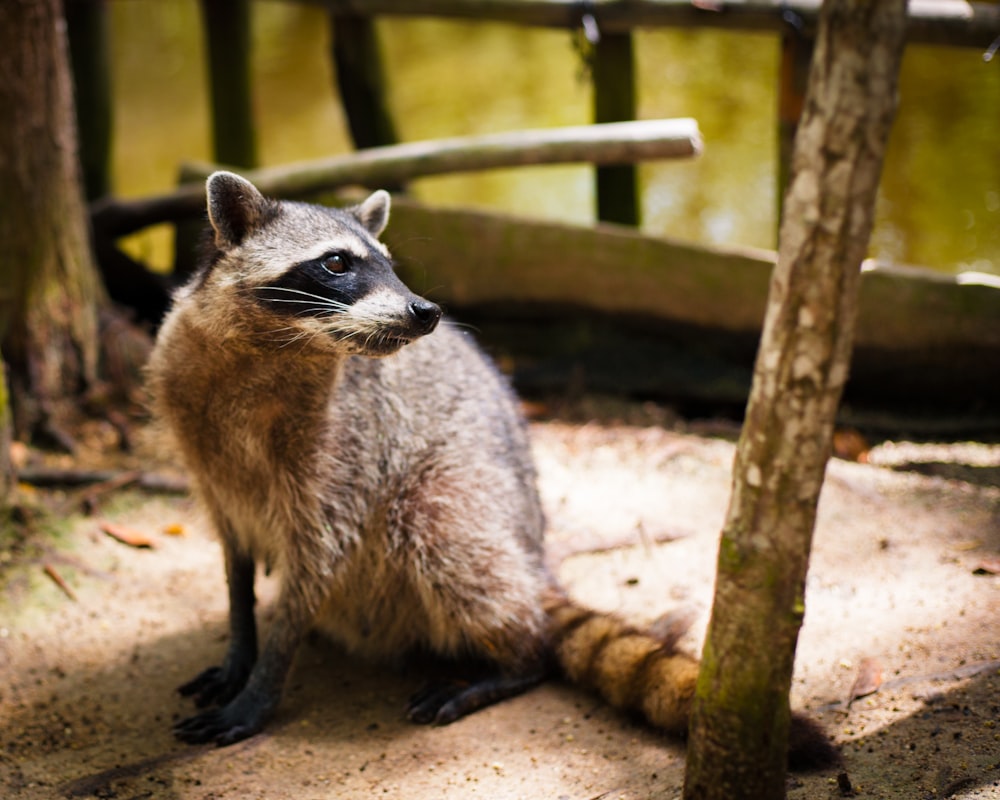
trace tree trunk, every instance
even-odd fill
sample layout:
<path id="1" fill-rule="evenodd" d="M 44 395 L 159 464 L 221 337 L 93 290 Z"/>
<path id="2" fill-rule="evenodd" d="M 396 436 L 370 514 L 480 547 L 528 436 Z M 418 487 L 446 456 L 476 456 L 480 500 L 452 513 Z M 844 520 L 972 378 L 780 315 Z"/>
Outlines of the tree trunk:
<path id="1" fill-rule="evenodd" d="M 11 432 L 10 406 L 8 392 L 6 371 L 0 359 L 0 549 L 7 547 L 10 543 L 8 536 L 10 530 L 7 519 L 9 503 L 9 495 L 14 483 L 14 471 L 10 456 Z"/>
<path id="2" fill-rule="evenodd" d="M 105 295 L 90 252 L 81 179 L 65 25 L 60 0 L 5 0 L 0 5 L 0 107 L 5 110 L 0 122 L 0 287 L 0 334 L 10 369 L 10 392 L 17 435 L 45 432 L 57 434 L 82 394 L 95 380 L 98 355 L 97 310 Z"/>
<path id="3" fill-rule="evenodd" d="M 804 112 L 795 144 L 793 174 L 780 233 L 778 263 L 773 276 L 751 393 L 734 466 L 733 493 L 721 539 L 715 596 L 693 711 L 684 798 L 751 798 L 761 800 L 784 797 L 789 713 L 788 697 L 796 642 L 804 611 L 804 586 L 818 497 L 830 449 L 835 413 L 848 372 L 860 270 L 872 225 L 877 184 L 896 103 L 896 87 L 905 27 L 905 1 L 824 0 Z"/>

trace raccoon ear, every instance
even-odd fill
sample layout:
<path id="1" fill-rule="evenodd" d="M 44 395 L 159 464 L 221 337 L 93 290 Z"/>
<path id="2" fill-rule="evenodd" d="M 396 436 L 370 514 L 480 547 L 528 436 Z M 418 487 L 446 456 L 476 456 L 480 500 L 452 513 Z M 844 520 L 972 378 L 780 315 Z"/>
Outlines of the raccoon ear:
<path id="1" fill-rule="evenodd" d="M 218 171 L 209 176 L 206 185 L 208 216 L 215 233 L 216 245 L 224 251 L 237 246 L 251 233 L 259 227 L 270 204 L 268 200 L 247 180 L 233 173 Z"/>
<path id="2" fill-rule="evenodd" d="M 373 236 L 378 237 L 384 230 L 388 222 L 391 201 L 389 193 L 384 190 L 378 190 L 369 196 L 365 201 L 351 209 L 354 215 L 358 220 Z"/>

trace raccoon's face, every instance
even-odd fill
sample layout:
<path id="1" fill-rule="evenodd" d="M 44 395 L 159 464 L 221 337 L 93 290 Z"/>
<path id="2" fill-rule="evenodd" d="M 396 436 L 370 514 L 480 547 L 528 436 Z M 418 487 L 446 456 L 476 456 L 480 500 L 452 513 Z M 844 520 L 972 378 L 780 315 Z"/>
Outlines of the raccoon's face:
<path id="1" fill-rule="evenodd" d="M 278 202 L 265 199 L 251 183 L 231 173 L 218 172 L 209 177 L 207 186 L 209 218 L 214 230 L 217 254 L 206 278 L 238 302 L 240 332 L 253 337 L 257 345 L 296 346 L 305 350 L 371 356 L 388 356 L 406 344 L 434 330 L 441 317 L 440 307 L 412 293 L 395 274 L 389 252 L 377 238 L 388 221 L 390 195 L 379 190 L 358 206 L 341 210 L 294 202 Z"/>

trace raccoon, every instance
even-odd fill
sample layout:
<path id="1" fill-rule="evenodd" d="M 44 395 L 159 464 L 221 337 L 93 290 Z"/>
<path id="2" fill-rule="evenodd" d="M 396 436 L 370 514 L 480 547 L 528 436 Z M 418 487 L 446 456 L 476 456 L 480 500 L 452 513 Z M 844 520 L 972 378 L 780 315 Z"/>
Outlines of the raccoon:
<path id="1" fill-rule="evenodd" d="M 543 539 L 545 526 L 527 434 L 515 397 L 506 382 L 465 333 L 441 322 L 441 308 L 411 292 L 394 273 L 392 259 L 378 238 L 388 222 L 390 198 L 383 190 L 347 210 L 265 198 L 251 183 L 232 173 L 216 172 L 206 181 L 210 240 L 199 271 L 177 294 L 160 330 L 147 372 L 153 415 L 176 449 L 221 540 L 228 583 L 230 640 L 224 660 L 179 688 L 205 710 L 176 724 L 175 734 L 185 742 L 233 743 L 260 731 L 277 706 L 293 654 L 308 630 L 320 629 L 358 657 L 397 661 L 411 654 L 426 654 L 452 666 L 457 679 L 443 679 L 414 694 L 405 712 L 416 723 L 445 723 L 528 689 L 554 673 L 596 691 L 615 707 L 637 711 L 655 726 L 679 734 L 686 730 L 698 663 L 666 641 L 572 602 L 545 566 Z M 258 564 L 281 575 L 274 619 L 259 653 L 254 611 L 254 579 Z"/>

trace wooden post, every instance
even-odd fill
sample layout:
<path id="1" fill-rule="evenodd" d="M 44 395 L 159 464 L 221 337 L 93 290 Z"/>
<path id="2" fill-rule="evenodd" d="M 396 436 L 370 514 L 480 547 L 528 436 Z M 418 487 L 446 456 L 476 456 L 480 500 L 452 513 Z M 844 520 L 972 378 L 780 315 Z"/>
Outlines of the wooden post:
<path id="1" fill-rule="evenodd" d="M 256 129 L 253 112 L 251 76 L 251 12 L 249 0 L 201 0 L 208 65 L 211 106 L 213 157 L 217 163 L 242 167 L 254 167 L 258 162 Z M 178 222 L 175 228 L 173 280 L 182 283 L 195 267 L 197 245 L 203 226 L 202 221 Z M 179 184 L 186 181 L 183 170 L 178 178 Z"/>
<path id="2" fill-rule="evenodd" d="M 374 20 L 369 17 L 344 14 L 332 14 L 332 53 L 335 69 L 337 86 L 355 148 L 359 149 L 396 144 L 398 138 L 389 109 L 385 101 L 385 83 Z"/>
<path id="3" fill-rule="evenodd" d="M 217 162 L 236 166 L 251 167 L 257 164 L 257 142 L 252 108 L 250 10 L 249 0 L 202 0 L 211 95 L 213 140 L 213 157 Z"/>
<path id="4" fill-rule="evenodd" d="M 635 96 L 633 40 L 631 33 L 602 34 L 594 46 L 593 57 L 594 118 L 597 123 L 625 121 L 635 119 Z M 640 220 L 637 174 L 635 165 L 597 166 L 596 173 L 597 214 L 599 220 L 637 226 Z"/>
<path id="5" fill-rule="evenodd" d="M 108 64 L 109 42 L 105 0 L 70 0 L 65 6 L 77 116 L 82 173 L 86 198 L 91 201 L 110 193 L 110 161 L 113 114 Z"/>

